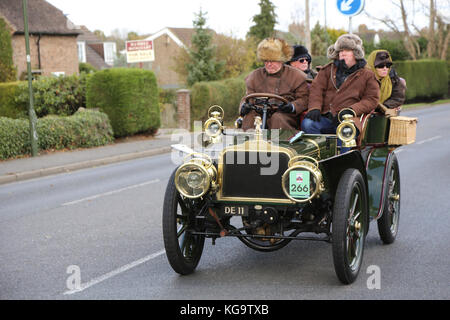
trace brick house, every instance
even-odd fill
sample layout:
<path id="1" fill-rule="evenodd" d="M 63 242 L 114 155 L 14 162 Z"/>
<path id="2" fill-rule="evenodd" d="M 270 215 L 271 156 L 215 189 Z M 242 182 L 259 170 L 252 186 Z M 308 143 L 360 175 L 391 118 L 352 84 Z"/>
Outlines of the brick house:
<path id="1" fill-rule="evenodd" d="M 28 0 L 28 26 L 29 24 L 31 66 L 34 74 L 40 74 L 46 76 L 54 74 L 61 74 L 70 75 L 79 73 L 78 72 L 77 37 L 80 33 L 66 17 L 63 12 L 44 0 Z M 19 78 L 24 78 L 27 71 L 23 14 L 22 1 L 16 0 L 0 0 L 0 16 L 4 19 L 11 30 L 13 54 L 13 61 L 17 69 L 17 74 Z"/>
<path id="2" fill-rule="evenodd" d="M 79 30 L 81 34 L 77 37 L 78 55 L 79 62 L 89 63 L 94 67 L 99 70 L 109 68 L 113 66 L 116 55 L 116 42 L 104 42 L 92 32 L 85 27 L 86 26 L 81 26 Z"/>
<path id="3" fill-rule="evenodd" d="M 152 71 L 154 71 L 158 81 L 158 86 L 165 88 L 178 88 L 184 85 L 186 79 L 180 79 L 179 75 L 173 70 L 174 64 L 174 57 L 178 56 L 181 50 L 185 50 L 191 46 L 191 36 L 195 33 L 195 29 L 191 28 L 173 28 L 167 27 L 146 38 L 146 40 L 152 40 L 155 54 L 155 59 L 152 63 Z"/>

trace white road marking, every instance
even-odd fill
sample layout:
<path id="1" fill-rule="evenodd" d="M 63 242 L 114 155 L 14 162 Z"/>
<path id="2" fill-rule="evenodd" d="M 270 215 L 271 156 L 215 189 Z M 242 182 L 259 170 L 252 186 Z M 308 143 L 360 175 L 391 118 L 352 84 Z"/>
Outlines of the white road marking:
<path id="1" fill-rule="evenodd" d="M 114 194 L 124 191 L 144 186 L 155 183 L 160 182 L 159 178 L 154 180 L 148 181 L 143 183 L 134 185 L 119 189 L 99 194 L 88 197 L 73 201 L 62 204 L 62 206 L 67 206 L 77 204 L 82 202 L 87 201 Z"/>
<path id="2" fill-rule="evenodd" d="M 162 250 L 150 255 L 123 266 L 115 270 L 98 277 L 91 280 L 86 283 L 81 284 L 79 288 L 73 290 L 69 290 L 63 293 L 65 295 L 70 295 L 76 293 L 82 292 L 88 288 L 100 283 L 117 275 L 124 272 L 129 270 L 150 260 L 155 258 L 165 253 L 165 250 Z"/>
<path id="3" fill-rule="evenodd" d="M 437 139 L 442 138 L 442 136 L 436 136 L 431 138 L 415 143 L 419 145 L 427 142 L 430 142 Z"/>

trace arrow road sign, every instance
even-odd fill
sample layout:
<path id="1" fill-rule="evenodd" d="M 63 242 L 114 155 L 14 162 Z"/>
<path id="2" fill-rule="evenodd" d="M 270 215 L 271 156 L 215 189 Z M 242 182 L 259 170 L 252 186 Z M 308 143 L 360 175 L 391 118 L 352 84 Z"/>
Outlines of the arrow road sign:
<path id="1" fill-rule="evenodd" d="M 337 0 L 337 7 L 341 14 L 351 17 L 352 16 L 358 15 L 364 8 L 365 1 L 363 0 Z"/>

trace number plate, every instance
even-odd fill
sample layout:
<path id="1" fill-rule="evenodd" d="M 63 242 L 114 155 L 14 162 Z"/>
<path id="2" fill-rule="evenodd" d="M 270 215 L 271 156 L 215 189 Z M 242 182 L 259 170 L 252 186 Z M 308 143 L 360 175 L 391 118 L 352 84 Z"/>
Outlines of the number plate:
<path id="1" fill-rule="evenodd" d="M 291 171 L 289 178 L 289 185 L 290 187 L 289 192 L 292 197 L 302 199 L 306 199 L 310 197 L 310 171 Z"/>
<path id="2" fill-rule="evenodd" d="M 222 213 L 226 215 L 241 216 L 248 216 L 248 207 L 246 206 L 223 206 L 222 209 Z"/>

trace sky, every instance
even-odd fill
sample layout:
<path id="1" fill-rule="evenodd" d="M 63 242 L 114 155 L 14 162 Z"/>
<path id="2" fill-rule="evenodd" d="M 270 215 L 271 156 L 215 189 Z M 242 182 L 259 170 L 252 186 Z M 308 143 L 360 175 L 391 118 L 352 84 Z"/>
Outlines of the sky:
<path id="1" fill-rule="evenodd" d="M 219 33 L 244 38 L 252 23 L 252 17 L 260 12 L 259 0 L 76 0 L 46 0 L 62 11 L 76 25 L 85 25 L 90 31 L 101 30 L 108 36 L 114 30 L 119 30 L 125 34 L 130 31 L 134 31 L 140 34 L 151 34 L 167 27 L 175 27 L 192 28 L 195 15 L 201 10 L 207 13 L 207 26 Z M 311 22 L 311 29 L 317 21 L 322 25 L 333 28 L 349 30 L 349 18 L 338 12 L 336 0 L 310 0 Z M 399 9 L 394 6 L 391 0 L 366 0 L 364 12 L 352 18 L 353 31 L 357 31 L 357 27 L 361 24 L 365 24 L 372 29 L 386 29 L 382 24 L 368 17 L 366 12 L 375 17 L 382 18 L 389 16 L 401 22 Z M 304 18 L 304 0 L 271 0 L 276 7 L 277 21 L 276 30 L 288 31 L 288 25 L 294 21 L 302 22 Z M 421 7 L 420 0 L 405 0 L 412 21 L 421 28 L 427 25 L 427 19 L 420 11 Z M 450 9 L 447 0 L 436 0 L 446 5 L 447 17 Z"/>

